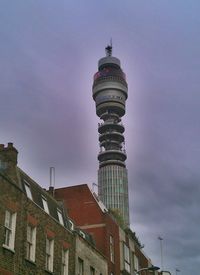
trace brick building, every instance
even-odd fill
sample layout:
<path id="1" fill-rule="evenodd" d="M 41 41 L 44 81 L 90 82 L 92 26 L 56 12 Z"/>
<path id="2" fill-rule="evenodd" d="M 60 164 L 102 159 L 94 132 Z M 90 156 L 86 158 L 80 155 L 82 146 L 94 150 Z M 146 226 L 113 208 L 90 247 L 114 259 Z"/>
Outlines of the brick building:
<path id="1" fill-rule="evenodd" d="M 126 275 L 130 274 L 134 274 L 134 271 L 146 268 L 152 267 L 152 263 L 150 258 L 146 256 L 138 239 L 135 233 L 129 228 L 128 228 L 124 230 L 120 228 L 120 253 L 121 257 L 120 258 L 121 262 L 120 263 L 122 274 Z M 144 273 L 146 275 L 156 275 L 160 274 L 156 270 L 152 271 L 145 270 L 141 272 L 141 275 Z"/>
<path id="2" fill-rule="evenodd" d="M 85 240 L 85 236 L 86 232 L 81 232 L 81 234 L 76 234 L 76 251 L 75 274 L 78 275 L 84 275 L 82 274 L 89 275 L 107 275 L 108 273 L 107 261 L 106 261 L 105 257 L 98 252 L 95 247 L 90 245 L 90 243 Z M 84 238 L 81 237 L 82 233 Z"/>
<path id="3" fill-rule="evenodd" d="M 139 270 L 137 263 L 138 263 L 138 259 L 135 253 L 135 241 L 128 235 L 126 231 L 120 228 L 120 232 L 119 230 L 120 236 L 120 256 L 121 254 L 120 261 L 120 268 L 122 272 L 122 274 L 134 274 L 135 269 L 136 270 Z"/>
<path id="4" fill-rule="evenodd" d="M 65 275 L 82 275 L 85 269 L 91 271 L 86 274 L 97 275 L 107 275 L 107 263 L 105 259 L 96 249 L 93 244 L 91 236 L 82 230 L 76 228 L 66 214 L 65 209 L 61 203 L 56 201 L 51 195 L 43 189 L 19 168 L 17 166 L 17 151 L 13 146 L 10 142 L 7 147 L 0 145 L 0 275 L 40 275 L 44 274 Z M 87 263 L 82 271 L 79 264 L 81 260 Z"/>
<path id="5" fill-rule="evenodd" d="M 93 236 L 97 247 L 101 251 L 108 261 L 108 275 L 127 275 L 134 274 L 134 271 L 152 266 L 150 259 L 146 257 L 141 248 L 141 246 L 134 232 L 129 228 L 124 229 L 105 207 L 95 194 L 89 188 L 86 184 L 80 185 L 55 189 L 55 195 L 56 199 L 62 201 L 64 204 L 68 214 L 81 229 L 83 229 Z M 158 274 L 150 272 L 149 275 Z"/>
<path id="6" fill-rule="evenodd" d="M 81 185 L 56 189 L 55 190 L 55 198 L 63 201 L 66 208 L 68 214 L 77 225 L 79 227 L 83 229 L 89 233 L 93 236 L 96 244 L 97 249 L 99 249 L 106 258 L 108 262 L 108 275 L 120 275 L 120 260 L 119 237 L 119 227 L 114 218 L 110 215 L 105 207 L 98 199 L 90 190 L 86 184 Z"/>
<path id="7" fill-rule="evenodd" d="M 127 275 L 134 274 L 134 271 L 142 268 L 146 268 L 152 265 L 151 261 L 143 252 L 137 238 L 130 228 L 124 229 L 117 220 L 106 208 L 96 195 L 90 190 L 86 184 L 52 190 L 52 187 L 48 192 L 42 188 L 17 166 L 17 157 L 18 153 L 11 142 L 7 147 L 0 145 L 0 275 L 40 275 L 44 274 L 61 275 Z"/>

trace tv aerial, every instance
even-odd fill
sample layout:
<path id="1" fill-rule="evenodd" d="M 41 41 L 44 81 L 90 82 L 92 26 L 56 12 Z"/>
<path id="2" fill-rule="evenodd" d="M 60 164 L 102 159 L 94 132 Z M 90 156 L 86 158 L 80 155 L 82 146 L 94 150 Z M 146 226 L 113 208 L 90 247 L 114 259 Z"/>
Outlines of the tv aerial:
<path id="1" fill-rule="evenodd" d="M 106 54 L 107 57 L 112 56 L 112 38 L 110 41 L 110 45 L 109 43 L 108 46 L 105 48 Z"/>

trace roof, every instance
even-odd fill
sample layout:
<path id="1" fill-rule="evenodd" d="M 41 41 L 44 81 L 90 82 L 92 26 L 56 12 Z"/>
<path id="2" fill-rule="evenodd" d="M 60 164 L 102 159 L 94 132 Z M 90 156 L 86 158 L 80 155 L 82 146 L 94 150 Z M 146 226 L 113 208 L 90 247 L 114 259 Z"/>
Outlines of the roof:
<path id="1" fill-rule="evenodd" d="M 62 201 L 58 201 L 47 191 L 40 186 L 24 172 L 19 168 L 18 167 L 19 171 L 20 177 L 23 190 L 27 196 L 28 198 L 29 196 L 27 186 L 29 186 L 31 193 L 33 202 L 39 206 L 41 208 L 55 220 L 69 230 L 75 232 L 88 242 L 93 246 L 95 245 L 94 239 L 93 239 L 91 235 L 79 228 L 75 226 L 71 219 L 67 215 L 64 205 Z M 49 213 L 46 212 L 45 207 L 43 200 L 46 200 L 49 212 Z"/>
<path id="2" fill-rule="evenodd" d="M 29 199 L 30 199 L 38 206 L 46 212 L 46 213 L 63 226 L 69 230 L 70 230 L 71 226 L 70 225 L 69 219 L 66 213 L 62 203 L 55 200 L 52 195 L 51 195 L 44 189 L 39 185 L 32 179 L 23 171 L 19 168 L 18 169 L 22 188 L 22 190 L 26 195 Z"/>

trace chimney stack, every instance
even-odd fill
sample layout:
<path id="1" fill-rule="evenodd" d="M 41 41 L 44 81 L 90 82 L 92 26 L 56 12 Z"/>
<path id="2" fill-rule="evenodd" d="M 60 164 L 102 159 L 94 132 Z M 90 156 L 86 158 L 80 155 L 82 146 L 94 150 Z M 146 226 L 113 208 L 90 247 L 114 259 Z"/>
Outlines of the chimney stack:
<path id="1" fill-rule="evenodd" d="M 18 153 L 17 149 L 13 146 L 13 143 L 9 142 L 6 148 L 4 144 L 0 144 L 0 172 L 4 174 L 8 177 L 14 182 L 16 183 L 18 182 L 17 171 L 17 161 Z"/>

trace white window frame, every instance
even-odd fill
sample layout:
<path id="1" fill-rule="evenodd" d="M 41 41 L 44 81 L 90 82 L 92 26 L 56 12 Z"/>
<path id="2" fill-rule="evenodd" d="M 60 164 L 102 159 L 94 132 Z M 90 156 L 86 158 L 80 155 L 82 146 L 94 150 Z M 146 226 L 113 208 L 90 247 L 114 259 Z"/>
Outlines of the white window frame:
<path id="1" fill-rule="evenodd" d="M 139 270 L 139 261 L 138 257 L 134 254 L 134 270 Z"/>
<path id="2" fill-rule="evenodd" d="M 29 261 L 35 262 L 36 243 L 36 227 L 34 227 L 28 224 L 27 227 L 27 234 L 26 251 L 26 259 L 31 260 Z"/>
<path id="3" fill-rule="evenodd" d="M 33 200 L 32 194 L 31 191 L 30 186 L 28 182 L 24 180 L 24 184 L 27 196 L 29 199 Z"/>
<path id="4" fill-rule="evenodd" d="M 84 261 L 80 258 L 78 258 L 78 275 L 84 275 Z"/>
<path id="5" fill-rule="evenodd" d="M 47 200 L 43 195 L 42 198 L 43 208 L 46 213 L 49 214 L 49 210 Z"/>
<path id="6" fill-rule="evenodd" d="M 132 271 L 131 270 L 130 254 L 130 250 L 128 246 L 124 243 L 124 269 L 128 272 Z"/>
<path id="7" fill-rule="evenodd" d="M 14 251 L 15 240 L 16 222 L 17 214 L 16 212 L 12 212 L 8 210 L 6 210 L 5 213 L 5 220 L 4 224 L 5 230 L 5 240 L 3 245 L 4 247 Z"/>
<path id="8" fill-rule="evenodd" d="M 85 233 L 82 231 L 80 231 L 80 235 L 85 239 L 86 237 Z"/>
<path id="9" fill-rule="evenodd" d="M 68 220 L 70 225 L 70 230 L 73 231 L 74 229 L 74 223 L 70 220 Z"/>
<path id="10" fill-rule="evenodd" d="M 69 250 L 63 249 L 62 250 L 62 256 L 61 275 L 68 275 L 69 263 Z"/>
<path id="11" fill-rule="evenodd" d="M 64 226 L 64 221 L 62 212 L 58 207 L 57 209 L 57 213 L 60 224 Z"/>
<path id="12" fill-rule="evenodd" d="M 90 266 L 90 275 L 95 275 L 95 271 L 94 267 Z"/>
<path id="13" fill-rule="evenodd" d="M 49 239 L 51 238 L 46 237 L 46 247 L 45 256 L 46 256 L 45 263 L 45 267 L 47 271 L 53 272 L 53 268 L 54 254 L 54 239 Z"/>
<path id="14" fill-rule="evenodd" d="M 113 264 L 114 262 L 114 239 L 112 235 L 110 235 L 109 240 L 110 254 L 110 260 Z"/>

